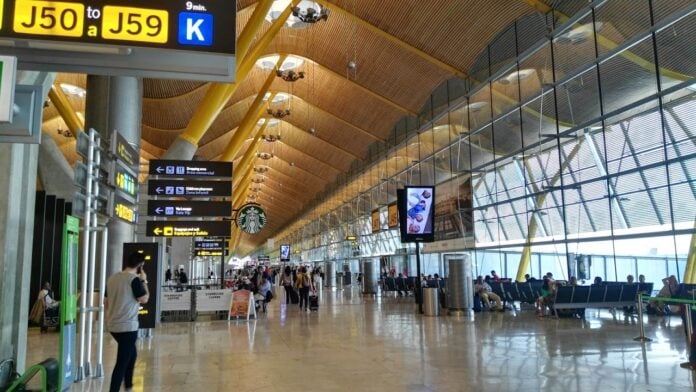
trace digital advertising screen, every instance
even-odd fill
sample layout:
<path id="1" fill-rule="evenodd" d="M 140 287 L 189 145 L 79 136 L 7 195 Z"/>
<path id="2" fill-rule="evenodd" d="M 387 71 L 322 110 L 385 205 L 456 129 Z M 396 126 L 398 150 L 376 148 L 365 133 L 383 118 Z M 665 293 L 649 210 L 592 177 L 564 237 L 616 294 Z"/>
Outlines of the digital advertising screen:
<path id="1" fill-rule="evenodd" d="M 434 186 L 407 186 L 397 193 L 397 202 L 401 232 L 402 242 L 430 242 L 434 241 L 434 204 L 435 197 Z"/>
<path id="2" fill-rule="evenodd" d="M 282 244 L 280 247 L 280 261 L 283 262 L 289 262 L 290 260 L 290 245 L 288 244 Z"/>

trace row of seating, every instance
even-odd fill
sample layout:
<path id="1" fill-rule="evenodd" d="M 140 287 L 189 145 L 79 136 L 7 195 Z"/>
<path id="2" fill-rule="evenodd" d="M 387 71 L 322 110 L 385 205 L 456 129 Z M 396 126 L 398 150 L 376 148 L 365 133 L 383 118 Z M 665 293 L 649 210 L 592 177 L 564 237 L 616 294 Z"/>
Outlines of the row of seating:
<path id="1" fill-rule="evenodd" d="M 407 277 L 389 277 L 383 278 L 383 291 L 412 291 L 415 287 L 416 277 L 411 276 Z M 431 288 L 435 288 L 446 289 L 447 285 L 447 278 L 438 280 L 432 279 L 427 281 L 427 287 Z"/>
<path id="2" fill-rule="evenodd" d="M 651 293 L 653 284 L 649 283 L 638 284 L 620 283 L 616 284 L 612 282 L 608 284 L 600 284 L 588 286 L 561 286 L 557 287 L 553 305 L 557 309 L 605 308 L 626 307 L 635 305 L 638 293 Z"/>

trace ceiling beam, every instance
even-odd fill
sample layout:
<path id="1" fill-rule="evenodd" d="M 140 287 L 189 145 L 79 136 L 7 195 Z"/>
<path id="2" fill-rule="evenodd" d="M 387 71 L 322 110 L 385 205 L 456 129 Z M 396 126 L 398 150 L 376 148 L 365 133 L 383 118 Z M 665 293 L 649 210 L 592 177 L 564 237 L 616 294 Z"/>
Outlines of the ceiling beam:
<path id="1" fill-rule="evenodd" d="M 327 7 L 331 13 L 338 14 L 342 16 L 380 37 L 390 42 L 399 46 L 409 52 L 448 72 L 453 75 L 464 78 L 468 76 L 466 73 L 443 61 L 438 59 L 431 55 L 403 40 L 395 36 L 390 34 L 378 27 L 373 25 L 366 21 L 354 15 L 350 12 L 341 8 L 334 3 L 328 0 L 315 0 L 320 4 Z"/>
<path id="2" fill-rule="evenodd" d="M 295 164 L 292 168 L 297 169 L 302 172 L 310 176 L 311 177 L 315 178 L 326 184 L 330 183 L 332 180 L 327 179 L 300 167 Z M 271 159 L 276 159 L 286 163 L 289 165 L 291 163 L 284 159 L 279 157 L 278 155 L 274 155 L 274 156 L 275 157 Z"/>
<path id="3" fill-rule="evenodd" d="M 279 121 L 284 122 L 290 125 L 292 130 L 296 132 L 306 133 L 312 140 L 316 140 L 334 148 L 356 160 L 362 161 L 363 163 L 364 159 L 340 146 L 335 144 L 330 141 L 315 135 L 310 134 L 308 130 L 300 127 L 290 120 L 293 116 L 288 116 L 290 117 Z"/>
<path id="4" fill-rule="evenodd" d="M 277 174 L 283 177 L 283 182 L 274 180 L 280 184 L 286 184 L 281 186 L 285 187 L 288 186 L 292 188 L 306 188 L 308 184 L 298 180 L 297 178 L 293 177 L 282 171 L 276 168 L 268 166 L 270 170 L 269 173 Z"/>
<path id="5" fill-rule="evenodd" d="M 281 182 L 271 176 L 264 176 L 265 181 L 266 180 L 265 184 L 273 186 L 271 188 L 277 192 L 285 192 L 293 197 L 303 201 L 303 203 L 307 203 L 313 198 L 312 194 L 308 192 L 302 193 L 298 192 L 295 187 L 281 185 Z"/>
<path id="6" fill-rule="evenodd" d="M 328 162 L 322 160 L 289 144 L 281 140 L 275 142 L 278 143 L 292 151 L 297 153 L 308 157 L 328 167 L 329 168 L 334 170 L 339 173 L 344 173 L 348 170 L 342 169 L 332 165 Z"/>
<path id="7" fill-rule="evenodd" d="M 371 133 L 344 119 L 339 117 L 338 116 L 319 107 L 297 96 L 293 95 L 294 98 L 301 100 L 305 104 L 315 110 L 322 113 L 347 126 L 358 131 L 364 135 L 369 137 L 377 141 L 385 143 L 387 142 L 387 140 Z"/>
<path id="8" fill-rule="evenodd" d="M 418 113 L 405 107 L 382 95 L 362 85 L 331 69 L 324 65 L 323 65 L 312 59 L 290 53 L 284 52 L 280 54 L 290 55 L 303 58 L 307 61 L 311 61 L 322 71 L 332 75 L 337 78 L 339 78 L 348 82 L 353 86 L 357 88 L 362 92 L 390 106 L 395 109 L 400 111 L 407 115 L 418 117 Z"/>
<path id="9" fill-rule="evenodd" d="M 259 196 L 254 200 L 270 212 L 275 210 L 281 205 L 283 207 L 279 209 L 283 212 L 278 212 L 279 215 L 286 216 L 289 218 L 293 216 L 300 210 L 294 205 L 289 203 L 283 199 L 279 199 L 275 198 L 271 199 L 270 196 Z M 289 211 L 294 211 L 297 210 L 297 211 L 292 213 Z"/>
<path id="10" fill-rule="evenodd" d="M 295 198 L 291 196 L 278 191 L 274 189 L 269 186 L 263 186 L 257 194 L 257 196 L 261 196 L 266 195 L 275 198 L 280 198 L 289 202 L 289 204 L 300 206 L 300 210 L 304 206 L 305 202 L 299 199 Z"/>

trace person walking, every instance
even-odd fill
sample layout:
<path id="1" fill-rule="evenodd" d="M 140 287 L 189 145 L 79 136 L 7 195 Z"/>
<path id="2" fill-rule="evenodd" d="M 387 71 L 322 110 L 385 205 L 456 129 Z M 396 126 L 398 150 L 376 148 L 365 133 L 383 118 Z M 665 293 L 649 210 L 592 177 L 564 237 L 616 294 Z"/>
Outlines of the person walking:
<path id="1" fill-rule="evenodd" d="M 304 310 L 309 311 L 309 292 L 312 285 L 310 276 L 307 272 L 306 267 L 302 267 L 297 275 L 296 285 L 299 290 L 299 294 L 300 298 L 299 302 L 299 306 L 302 311 L 304 303 Z"/>
<path id="2" fill-rule="evenodd" d="M 292 271 L 290 267 L 286 266 L 283 274 L 280 279 L 280 284 L 285 288 L 286 298 L 286 304 L 291 304 L 291 297 L 293 289 Z"/>
<path id="3" fill-rule="evenodd" d="M 133 373 L 137 356 L 136 343 L 139 328 L 138 315 L 140 305 L 148 302 L 149 296 L 147 277 L 142 268 L 146 257 L 141 253 L 135 252 L 128 256 L 124 269 L 110 277 L 107 282 L 105 297 L 107 328 L 118 344 L 116 363 L 113 370 L 110 385 L 110 392 L 116 392 L 120 390 L 121 384 L 125 382 L 126 391 L 131 391 L 133 387 Z"/>

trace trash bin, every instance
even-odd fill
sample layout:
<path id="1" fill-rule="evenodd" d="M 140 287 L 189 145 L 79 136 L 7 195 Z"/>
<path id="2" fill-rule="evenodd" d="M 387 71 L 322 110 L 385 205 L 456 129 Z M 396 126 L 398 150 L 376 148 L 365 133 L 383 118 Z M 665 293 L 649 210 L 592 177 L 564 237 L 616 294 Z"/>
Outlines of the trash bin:
<path id="1" fill-rule="evenodd" d="M 423 288 L 423 311 L 425 316 L 439 316 L 440 309 L 438 288 Z"/>

